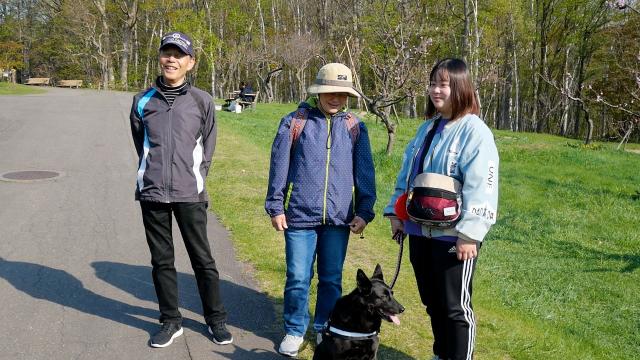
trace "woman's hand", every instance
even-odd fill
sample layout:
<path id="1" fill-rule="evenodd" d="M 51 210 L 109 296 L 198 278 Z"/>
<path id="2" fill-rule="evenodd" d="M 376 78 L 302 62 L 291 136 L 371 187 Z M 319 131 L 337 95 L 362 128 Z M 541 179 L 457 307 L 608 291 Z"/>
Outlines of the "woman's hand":
<path id="1" fill-rule="evenodd" d="M 456 245 L 456 251 L 458 260 L 463 261 L 472 259 L 477 257 L 477 241 L 469 241 L 458 238 Z"/>
<path id="2" fill-rule="evenodd" d="M 400 239 L 403 239 L 405 235 L 403 234 L 400 238 L 395 236 L 399 233 L 404 233 L 404 226 L 403 222 L 399 218 L 391 217 L 388 219 L 390 220 L 392 235 L 392 237 L 395 241 L 399 243 Z"/>
<path id="3" fill-rule="evenodd" d="M 272 225 L 276 231 L 283 231 L 288 228 L 286 218 L 284 214 L 280 214 L 280 215 L 273 216 L 271 219 Z"/>

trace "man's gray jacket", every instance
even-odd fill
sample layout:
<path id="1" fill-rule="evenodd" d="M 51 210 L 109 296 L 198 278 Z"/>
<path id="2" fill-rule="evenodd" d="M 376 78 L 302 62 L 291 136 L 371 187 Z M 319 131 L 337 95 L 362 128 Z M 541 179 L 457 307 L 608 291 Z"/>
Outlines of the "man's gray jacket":
<path id="1" fill-rule="evenodd" d="M 216 140 L 216 127 L 214 103 L 207 93 L 188 84 L 170 106 L 157 84 L 135 95 L 130 114 L 130 120 L 133 139 L 139 157 L 135 200 L 169 203 L 174 202 L 207 202 L 208 197 L 205 187 L 205 180 L 211 164 Z"/>

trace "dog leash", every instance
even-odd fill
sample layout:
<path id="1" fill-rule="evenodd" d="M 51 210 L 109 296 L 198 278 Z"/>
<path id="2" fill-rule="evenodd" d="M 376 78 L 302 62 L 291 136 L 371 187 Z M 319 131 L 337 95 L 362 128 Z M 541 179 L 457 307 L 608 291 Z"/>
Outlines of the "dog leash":
<path id="1" fill-rule="evenodd" d="M 398 278 L 400 270 L 403 251 L 403 246 L 406 235 L 404 232 L 399 230 L 394 234 L 392 238 L 399 244 L 399 252 L 397 260 L 395 273 L 392 281 L 389 286 L 392 290 Z"/>

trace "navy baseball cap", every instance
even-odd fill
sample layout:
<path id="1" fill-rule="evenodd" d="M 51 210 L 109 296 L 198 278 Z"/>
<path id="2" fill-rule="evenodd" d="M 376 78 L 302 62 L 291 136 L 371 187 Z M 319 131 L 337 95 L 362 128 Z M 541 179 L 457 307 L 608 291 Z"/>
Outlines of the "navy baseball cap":
<path id="1" fill-rule="evenodd" d="M 191 39 L 183 33 L 179 32 L 170 32 L 162 37 L 160 46 L 159 50 L 168 45 L 174 45 L 178 47 L 182 52 L 191 56 L 194 57 L 194 52 Z"/>

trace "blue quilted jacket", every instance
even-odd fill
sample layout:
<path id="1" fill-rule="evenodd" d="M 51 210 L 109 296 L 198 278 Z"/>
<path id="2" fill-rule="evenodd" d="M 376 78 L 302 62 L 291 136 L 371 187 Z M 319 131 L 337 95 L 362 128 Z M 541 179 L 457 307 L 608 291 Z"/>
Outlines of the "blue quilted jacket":
<path id="1" fill-rule="evenodd" d="M 374 219 L 373 207 L 376 199 L 374 167 L 367 130 L 364 122 L 358 121 L 359 133 L 354 140 L 345 123 L 346 112 L 339 112 L 332 116 L 325 116 L 316 106 L 316 97 L 302 103 L 298 107 L 308 111 L 307 121 L 299 137 L 293 142 L 290 127 L 296 111 L 286 115 L 281 121 L 272 146 L 268 189 L 264 208 L 270 217 L 285 214 L 288 226 L 295 228 L 306 228 L 321 225 L 347 225 L 356 214 L 368 223 Z"/>

